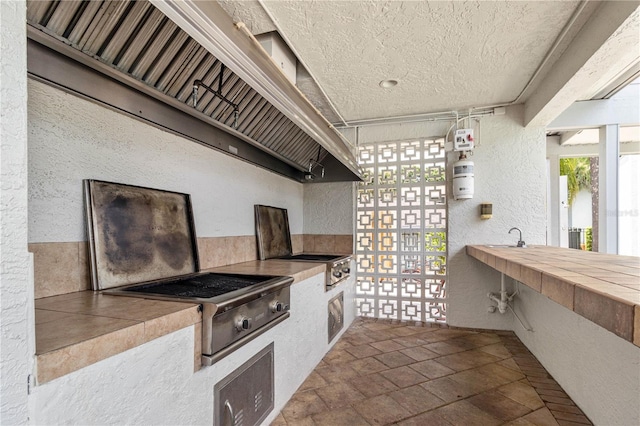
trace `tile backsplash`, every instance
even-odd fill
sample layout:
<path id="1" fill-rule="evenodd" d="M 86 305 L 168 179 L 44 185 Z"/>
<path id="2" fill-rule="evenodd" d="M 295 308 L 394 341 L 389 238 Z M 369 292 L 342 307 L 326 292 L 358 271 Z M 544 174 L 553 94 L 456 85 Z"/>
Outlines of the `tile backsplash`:
<path id="1" fill-rule="evenodd" d="M 29 250 L 34 256 L 34 275 L 35 289 L 34 293 L 36 299 L 91 289 L 89 258 L 87 242 L 29 243 Z M 256 240 L 255 235 L 247 236 L 197 238 L 197 242 L 201 269 L 210 268 L 255 260 L 258 258 Z M 311 253 L 352 253 L 353 241 L 352 235 L 335 235 L 297 234 L 292 236 L 292 249 L 295 254 L 303 251 Z"/>
<path id="2" fill-rule="evenodd" d="M 55 243 L 30 243 L 28 247 L 30 252 L 34 254 L 34 271 L 35 299 L 91 289 L 90 278 L 89 259 L 86 242 L 57 242 Z"/>

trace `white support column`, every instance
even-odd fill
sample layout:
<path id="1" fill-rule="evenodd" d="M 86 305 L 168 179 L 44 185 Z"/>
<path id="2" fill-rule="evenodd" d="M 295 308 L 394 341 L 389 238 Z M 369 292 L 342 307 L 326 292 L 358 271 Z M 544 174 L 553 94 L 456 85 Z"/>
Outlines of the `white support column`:
<path id="1" fill-rule="evenodd" d="M 547 198 L 549 205 L 547 209 L 548 218 L 547 241 L 547 245 L 560 247 L 560 217 L 559 213 L 561 206 L 560 207 L 559 184 L 559 155 L 555 154 L 547 155 L 548 164 L 549 180 L 547 188 L 549 193 Z"/>
<path id="2" fill-rule="evenodd" d="M 619 153 L 619 126 L 615 124 L 600 127 L 599 154 L 599 236 L 598 243 L 600 252 L 614 254 L 618 254 L 618 175 Z"/>

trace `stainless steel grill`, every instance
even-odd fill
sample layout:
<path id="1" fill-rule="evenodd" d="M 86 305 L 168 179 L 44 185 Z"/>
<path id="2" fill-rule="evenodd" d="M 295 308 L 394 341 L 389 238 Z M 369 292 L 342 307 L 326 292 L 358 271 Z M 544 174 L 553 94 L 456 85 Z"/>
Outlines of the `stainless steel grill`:
<path id="1" fill-rule="evenodd" d="M 272 259 L 278 259 L 294 261 L 324 263 L 326 267 L 325 278 L 325 287 L 327 291 L 333 288 L 350 277 L 352 256 L 345 254 L 329 254 L 307 253 L 293 254 L 287 209 L 261 205 L 254 205 L 255 212 L 256 230 L 259 256 L 261 260 Z"/>
<path id="2" fill-rule="evenodd" d="M 189 195 L 185 194 L 87 179 L 85 185 L 87 228 L 89 239 L 93 288 L 108 294 L 197 303 L 202 304 L 203 325 L 202 338 L 203 364 L 210 365 L 289 317 L 290 292 L 289 287 L 293 281 L 292 277 L 212 273 L 200 272 L 194 225 Z"/>

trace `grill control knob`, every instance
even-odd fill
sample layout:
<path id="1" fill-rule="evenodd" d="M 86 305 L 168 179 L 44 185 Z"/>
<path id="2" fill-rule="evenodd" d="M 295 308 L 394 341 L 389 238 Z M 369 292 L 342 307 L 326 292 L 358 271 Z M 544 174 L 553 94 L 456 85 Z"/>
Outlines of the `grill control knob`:
<path id="1" fill-rule="evenodd" d="M 342 271 L 343 272 L 346 274 L 349 274 L 350 272 L 350 268 L 351 267 L 347 266 L 343 268 Z"/>
<path id="2" fill-rule="evenodd" d="M 241 332 L 242 331 L 249 330 L 251 327 L 251 319 L 244 316 L 240 317 L 236 320 L 236 329 Z"/>
<path id="3" fill-rule="evenodd" d="M 271 311 L 274 313 L 281 312 L 284 310 L 284 306 L 281 302 L 277 301 L 273 301 L 271 305 Z"/>
<path id="4" fill-rule="evenodd" d="M 333 276 L 337 278 L 341 278 L 342 276 L 342 272 L 338 271 L 334 271 L 333 274 Z"/>

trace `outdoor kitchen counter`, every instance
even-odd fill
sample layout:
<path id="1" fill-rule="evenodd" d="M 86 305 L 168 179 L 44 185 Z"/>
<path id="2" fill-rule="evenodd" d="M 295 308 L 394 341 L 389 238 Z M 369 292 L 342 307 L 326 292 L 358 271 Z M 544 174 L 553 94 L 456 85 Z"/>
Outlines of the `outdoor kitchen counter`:
<path id="1" fill-rule="evenodd" d="M 41 384 L 62 376 L 172 332 L 201 322 L 201 314 L 198 310 L 198 305 L 193 303 L 171 302 L 101 294 L 90 291 L 83 291 L 43 298 L 35 300 L 36 353 L 37 365 L 37 383 Z"/>
<path id="2" fill-rule="evenodd" d="M 518 281 L 635 345 L 640 347 L 640 258 L 636 257 L 615 255 L 548 246 L 530 246 L 526 248 L 503 247 L 482 245 L 470 245 L 465 248 L 468 255 Z"/>
<path id="3" fill-rule="evenodd" d="M 35 300 L 37 383 L 42 384 L 180 329 L 194 325 L 196 334 L 200 333 L 202 316 L 196 303 L 164 301 L 102 294 L 91 291 L 81 291 Z M 294 284 L 313 276 L 324 273 L 325 264 L 270 260 L 266 261 L 253 261 L 205 270 L 211 272 L 287 276 L 294 277 Z M 194 356 L 195 368 L 199 367 L 201 338 L 195 338 Z"/>

